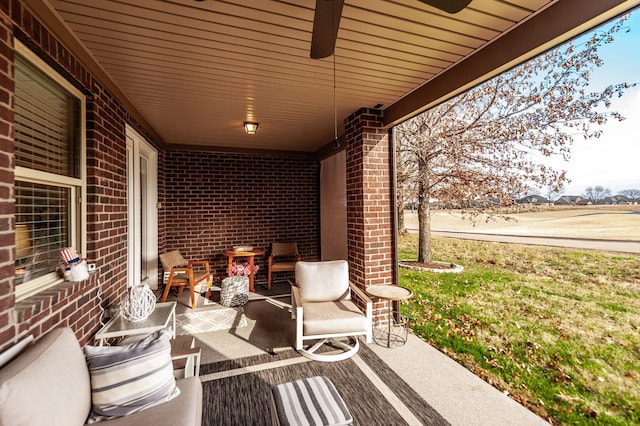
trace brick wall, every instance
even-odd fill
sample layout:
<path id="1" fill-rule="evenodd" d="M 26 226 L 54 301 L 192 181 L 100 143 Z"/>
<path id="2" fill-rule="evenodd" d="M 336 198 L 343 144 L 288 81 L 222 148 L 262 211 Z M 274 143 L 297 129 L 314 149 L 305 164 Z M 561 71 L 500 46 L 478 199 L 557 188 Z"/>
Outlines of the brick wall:
<path id="1" fill-rule="evenodd" d="M 0 338 L 0 351 L 28 334 L 40 335 L 57 326 L 70 326 L 82 344 L 87 343 L 100 326 L 103 308 L 120 300 L 126 292 L 127 219 L 126 214 L 126 162 L 125 123 L 129 123 L 144 135 L 144 131 L 87 70 L 18 1 L 0 2 L 0 195 Z M 14 273 L 14 217 L 13 170 L 14 166 L 13 153 L 13 36 L 22 42 L 88 96 L 87 107 L 87 253 L 82 253 L 92 262 L 97 263 L 99 271 L 88 280 L 80 283 L 64 283 L 15 304 Z"/>
<path id="2" fill-rule="evenodd" d="M 349 260 L 351 280 L 357 285 L 363 288 L 369 285 L 393 284 L 393 269 L 395 265 L 393 246 L 394 242 L 392 202 L 390 157 L 388 131 L 382 127 L 382 111 L 375 109 L 361 109 L 346 120 L 345 132 L 347 155 L 347 205 Z M 374 306 L 374 320 L 387 318 L 388 307 L 386 303 L 376 302 Z"/>
<path id="3" fill-rule="evenodd" d="M 12 68 L 13 60 L 13 44 L 11 26 L 11 22 L 4 14 L 0 13 L 0 147 L 0 351 L 3 342 L 12 341 L 16 335 L 15 322 L 13 314 L 13 307 L 15 303 L 14 290 L 15 253 L 14 246 L 15 215 L 14 180 L 13 168 L 14 164 L 13 124 L 14 120 L 13 103 L 14 84 Z"/>
<path id="4" fill-rule="evenodd" d="M 304 159 L 185 151 L 166 151 L 165 156 L 164 172 L 165 186 L 160 213 L 168 225 L 160 251 L 179 249 L 187 259 L 208 259 L 219 278 L 225 274 L 227 259 L 220 252 L 235 245 L 250 245 L 267 248 L 271 242 L 297 241 L 303 260 L 319 260 L 319 167 L 318 162 Z M 256 256 L 255 261 L 261 268 L 256 277 L 257 283 L 266 281 L 266 256 Z"/>

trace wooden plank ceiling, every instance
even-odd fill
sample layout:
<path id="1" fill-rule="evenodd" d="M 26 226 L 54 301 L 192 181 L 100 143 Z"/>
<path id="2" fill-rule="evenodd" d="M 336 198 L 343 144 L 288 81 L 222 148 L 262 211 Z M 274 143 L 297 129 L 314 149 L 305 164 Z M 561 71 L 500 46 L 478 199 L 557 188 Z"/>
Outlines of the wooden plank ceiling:
<path id="1" fill-rule="evenodd" d="M 309 57 L 315 0 L 94 0 L 38 0 L 35 12 L 40 14 L 47 8 L 58 14 L 113 82 L 167 146 L 205 147 L 209 149 L 260 150 L 315 152 L 331 141 L 334 135 L 333 57 L 315 61 Z M 335 59 L 336 103 L 339 135 L 343 132 L 343 119 L 361 107 L 392 106 L 437 76 L 446 72 L 508 33 L 562 0 L 475 0 L 459 14 L 449 15 L 416 0 L 346 0 L 339 28 Z M 258 121 L 260 125 L 256 136 L 245 135 L 242 128 L 243 121 Z"/>

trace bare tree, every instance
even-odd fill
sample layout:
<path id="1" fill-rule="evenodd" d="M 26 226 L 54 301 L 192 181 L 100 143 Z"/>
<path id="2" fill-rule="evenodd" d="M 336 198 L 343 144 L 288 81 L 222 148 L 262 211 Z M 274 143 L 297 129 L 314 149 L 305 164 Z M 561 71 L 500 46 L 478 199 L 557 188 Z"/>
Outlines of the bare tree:
<path id="1" fill-rule="evenodd" d="M 631 200 L 629 201 L 636 202 L 640 201 L 640 189 L 627 189 L 622 191 L 621 190 L 620 194 L 630 199 Z"/>
<path id="2" fill-rule="evenodd" d="M 404 221 L 404 213 L 406 201 L 416 197 L 415 185 L 414 184 L 416 170 L 415 163 L 412 162 L 410 156 L 406 151 L 398 150 L 396 162 L 397 160 L 396 181 L 397 190 L 398 230 L 399 234 L 402 234 L 406 232 Z"/>
<path id="3" fill-rule="evenodd" d="M 546 189 L 545 195 L 551 205 L 555 201 L 565 193 L 566 188 L 556 185 L 549 185 Z"/>
<path id="4" fill-rule="evenodd" d="M 617 22 L 607 31 L 596 32 L 588 41 L 578 46 L 570 43 L 542 55 L 421 114 L 397 126 L 397 152 L 406 154 L 416 167 L 415 182 L 417 187 L 419 234 L 418 261 L 431 262 L 430 219 L 430 199 L 436 199 L 442 204 L 470 207 L 471 214 L 485 211 L 491 206 L 512 204 L 514 194 L 522 193 L 529 187 L 561 187 L 567 181 L 566 172 L 554 170 L 536 160 L 532 154 L 543 156 L 559 155 L 568 160 L 574 135 L 582 135 L 585 139 L 599 137 L 601 130 L 592 130 L 592 125 L 602 125 L 610 118 L 623 119 L 619 113 L 606 110 L 613 96 L 621 96 L 631 84 L 623 83 L 609 86 L 600 92 L 588 92 L 587 88 L 593 69 L 603 64 L 598 55 L 598 48 L 613 41 L 613 35 L 622 28 L 624 19 Z"/>
<path id="5" fill-rule="evenodd" d="M 592 187 L 590 186 L 585 189 L 585 191 L 582 196 L 591 200 L 593 204 L 598 204 L 605 198 L 611 195 L 611 190 L 602 186 L 598 186 Z"/>

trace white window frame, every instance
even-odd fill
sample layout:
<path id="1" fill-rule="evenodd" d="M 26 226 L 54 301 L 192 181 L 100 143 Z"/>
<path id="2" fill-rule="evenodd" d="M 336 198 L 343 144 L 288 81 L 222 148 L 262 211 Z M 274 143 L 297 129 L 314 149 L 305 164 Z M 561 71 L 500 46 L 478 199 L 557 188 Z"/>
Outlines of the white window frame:
<path id="1" fill-rule="evenodd" d="M 71 189 L 70 198 L 70 219 L 72 225 L 69 229 L 69 241 L 71 246 L 77 249 L 82 256 L 86 256 L 86 219 L 87 215 L 86 206 L 86 98 L 84 94 L 65 79 L 44 61 L 17 39 L 14 39 L 15 51 L 42 71 L 54 81 L 79 100 L 80 108 L 80 148 L 80 178 L 74 178 L 40 171 L 18 166 L 15 167 L 15 180 L 52 185 Z M 16 301 L 24 299 L 62 282 L 62 278 L 58 272 L 53 272 L 44 276 L 36 278 L 16 286 Z"/>

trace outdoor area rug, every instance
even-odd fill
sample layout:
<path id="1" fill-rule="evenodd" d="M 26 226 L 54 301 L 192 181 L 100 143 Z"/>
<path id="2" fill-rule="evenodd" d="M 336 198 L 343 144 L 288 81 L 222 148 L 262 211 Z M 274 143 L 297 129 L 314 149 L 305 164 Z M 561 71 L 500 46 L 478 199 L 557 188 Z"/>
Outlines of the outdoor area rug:
<path id="1" fill-rule="evenodd" d="M 269 354 L 202 365 L 200 372 L 203 385 L 203 425 L 271 425 L 275 410 L 272 398 L 272 388 L 279 384 L 314 376 L 326 376 L 331 380 L 346 404 L 357 425 L 448 425 L 449 423 L 419 395 L 414 391 L 365 345 L 361 345 L 360 351 L 351 359 L 332 363 L 316 362 L 303 357 L 293 350 L 288 350 L 275 354 Z"/>
<path id="2" fill-rule="evenodd" d="M 198 333 L 204 333 L 213 331 L 224 330 L 243 327 L 247 326 L 247 319 L 244 315 L 242 308 L 231 308 L 222 307 L 203 310 L 192 310 L 176 314 L 176 334 L 181 335 L 192 335 Z"/>

